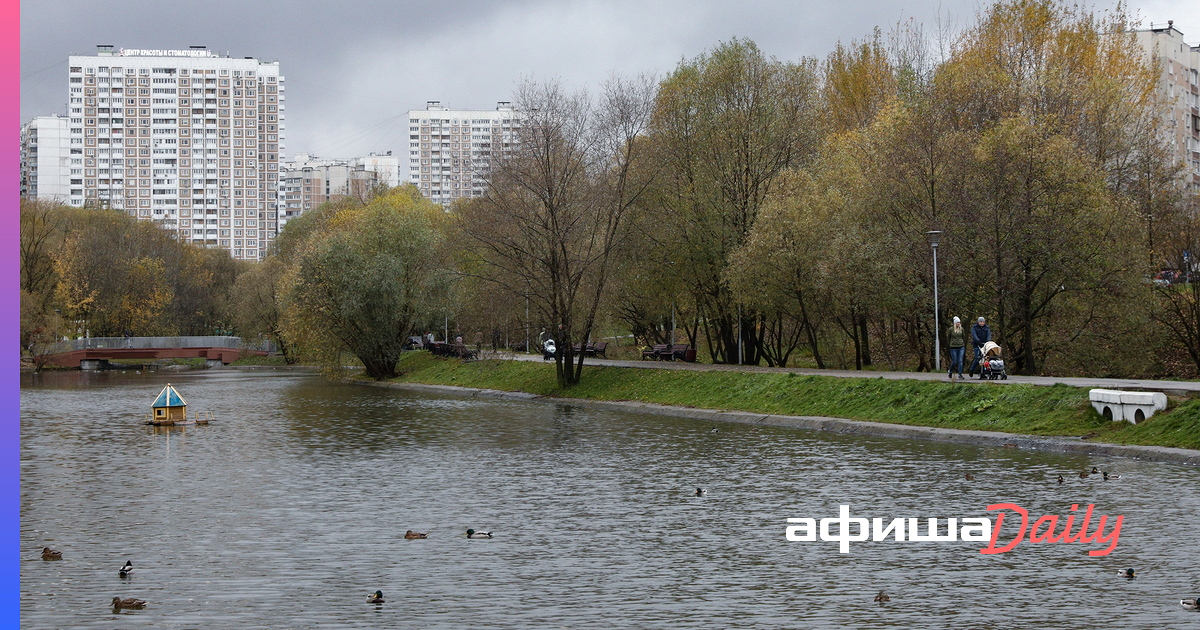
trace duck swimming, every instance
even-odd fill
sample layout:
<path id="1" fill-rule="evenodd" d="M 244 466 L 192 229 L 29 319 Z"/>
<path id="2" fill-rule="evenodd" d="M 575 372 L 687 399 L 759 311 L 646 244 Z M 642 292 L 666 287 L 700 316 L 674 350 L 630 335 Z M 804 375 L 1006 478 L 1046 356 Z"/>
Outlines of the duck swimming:
<path id="1" fill-rule="evenodd" d="M 1189 600 L 1181 600 L 1180 603 L 1181 606 L 1188 610 L 1200 610 L 1200 598 Z"/>
<path id="2" fill-rule="evenodd" d="M 1117 573 L 1118 576 L 1127 578 L 1128 579 L 1132 579 L 1136 577 L 1135 569 L 1128 568 L 1122 571 L 1120 569 Z"/>
<path id="3" fill-rule="evenodd" d="M 703 496 L 707 494 L 707 490 L 697 487 L 695 492 L 695 496 Z"/>
<path id="4" fill-rule="evenodd" d="M 128 577 L 134 570 L 131 562 L 127 561 L 124 566 L 119 569 L 118 573 L 120 577 Z"/>
<path id="5" fill-rule="evenodd" d="M 467 538 L 472 539 L 490 539 L 493 537 L 491 532 L 478 532 L 473 529 L 467 529 L 466 534 Z"/>
<path id="6" fill-rule="evenodd" d="M 1064 479 L 1062 475 L 1058 475 L 1057 478 L 1057 482 L 1058 484 L 1062 484 L 1064 483 Z"/>
<path id="7" fill-rule="evenodd" d="M 62 552 L 58 550 L 55 550 L 48 547 L 44 547 L 42 551 L 42 560 L 62 560 Z"/>
<path id="8" fill-rule="evenodd" d="M 709 432 L 710 434 L 714 434 L 719 433 L 719 429 L 715 427 L 713 427 Z"/>
<path id="9" fill-rule="evenodd" d="M 377 590 L 373 595 L 368 595 L 367 603 L 372 603 L 379 604 L 386 603 L 383 597 L 381 591 Z"/>
<path id="10" fill-rule="evenodd" d="M 429 535 L 426 533 L 422 533 L 414 532 L 411 530 L 407 530 L 405 535 L 405 539 L 426 539 Z"/>
<path id="11" fill-rule="evenodd" d="M 881 603 L 890 602 L 890 598 L 885 592 L 881 590 L 875 597 L 873 601 Z"/>
<path id="12" fill-rule="evenodd" d="M 1089 473 L 1085 472 L 1080 472 L 1079 474 L 1079 478 L 1082 479 L 1086 479 L 1089 477 Z"/>
<path id="13" fill-rule="evenodd" d="M 1101 472 L 1097 467 L 1093 466 L 1091 470 L 1090 471 L 1091 474 L 1097 474 Z"/>
<path id="14" fill-rule="evenodd" d="M 965 474 L 965 479 L 968 481 L 975 481 L 975 477 L 969 472 Z"/>
<path id="15" fill-rule="evenodd" d="M 1111 474 L 1106 471 L 1102 473 L 1103 479 L 1104 481 L 1111 480 L 1120 479 L 1120 475 Z"/>
<path id="16" fill-rule="evenodd" d="M 113 597 L 112 602 L 114 612 L 123 609 L 143 609 L 147 602 L 143 600 L 132 598 L 121 599 L 120 597 Z"/>

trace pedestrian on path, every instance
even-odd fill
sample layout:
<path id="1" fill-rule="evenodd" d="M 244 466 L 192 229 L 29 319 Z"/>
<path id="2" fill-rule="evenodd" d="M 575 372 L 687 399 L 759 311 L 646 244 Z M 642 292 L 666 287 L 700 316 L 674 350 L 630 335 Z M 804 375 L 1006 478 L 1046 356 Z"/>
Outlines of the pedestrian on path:
<path id="1" fill-rule="evenodd" d="M 965 353 L 965 333 L 960 319 L 955 315 L 948 337 L 950 358 L 950 368 L 948 374 L 953 381 L 955 370 L 957 369 L 959 381 L 963 378 L 963 368 Z"/>
<path id="2" fill-rule="evenodd" d="M 971 332 L 971 336 L 974 349 L 974 356 L 973 361 L 968 370 L 968 375 L 974 375 L 979 367 L 983 356 L 983 348 L 984 344 L 991 340 L 991 333 L 984 317 L 979 316 L 976 324 L 972 326 Z"/>

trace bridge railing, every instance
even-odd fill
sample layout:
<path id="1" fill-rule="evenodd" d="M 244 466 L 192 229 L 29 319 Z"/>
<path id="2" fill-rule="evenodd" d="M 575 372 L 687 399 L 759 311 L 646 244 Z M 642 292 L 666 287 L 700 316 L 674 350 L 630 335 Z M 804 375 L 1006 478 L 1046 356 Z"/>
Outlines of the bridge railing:
<path id="1" fill-rule="evenodd" d="M 47 345 L 44 350 L 38 349 L 47 354 L 56 354 L 89 349 L 157 349 L 180 348 L 225 348 L 272 352 L 276 351 L 276 344 L 269 340 L 252 340 L 246 341 L 239 337 L 227 336 L 181 336 L 177 337 L 93 337 L 64 341 Z"/>

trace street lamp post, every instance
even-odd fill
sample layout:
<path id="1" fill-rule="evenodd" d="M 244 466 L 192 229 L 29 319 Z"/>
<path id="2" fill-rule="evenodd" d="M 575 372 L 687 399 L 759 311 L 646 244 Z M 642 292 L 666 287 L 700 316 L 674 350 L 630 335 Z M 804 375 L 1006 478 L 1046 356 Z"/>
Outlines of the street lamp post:
<path id="1" fill-rule="evenodd" d="M 935 326 L 934 330 L 935 344 L 935 369 L 940 372 L 940 326 L 938 309 L 938 285 L 937 262 L 937 253 L 940 237 L 943 232 L 939 230 L 927 231 L 933 251 L 933 272 L 934 306 Z"/>

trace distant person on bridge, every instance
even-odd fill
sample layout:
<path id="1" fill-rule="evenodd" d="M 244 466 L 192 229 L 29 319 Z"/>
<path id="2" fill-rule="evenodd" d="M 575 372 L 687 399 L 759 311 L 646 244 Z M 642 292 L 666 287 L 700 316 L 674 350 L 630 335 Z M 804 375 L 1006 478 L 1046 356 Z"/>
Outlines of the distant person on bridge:
<path id="1" fill-rule="evenodd" d="M 971 333 L 972 341 L 974 348 L 974 356 L 973 361 L 968 371 L 968 375 L 974 375 L 981 362 L 983 355 L 983 348 L 984 344 L 991 340 L 991 333 L 984 317 L 979 316 L 976 324 L 972 326 Z"/>

